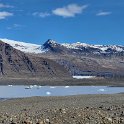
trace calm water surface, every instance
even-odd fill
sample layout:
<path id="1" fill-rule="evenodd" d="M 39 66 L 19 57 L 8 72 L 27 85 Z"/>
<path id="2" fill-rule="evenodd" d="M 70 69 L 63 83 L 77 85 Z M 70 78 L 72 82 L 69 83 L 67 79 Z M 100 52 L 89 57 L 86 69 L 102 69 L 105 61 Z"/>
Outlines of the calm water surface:
<path id="1" fill-rule="evenodd" d="M 124 87 L 115 87 L 99 86 L 40 86 L 34 85 L 32 86 L 0 86 L 0 98 L 12 98 L 23 97 L 40 96 L 64 96 L 73 95 L 90 94 L 112 94 L 124 92 Z"/>

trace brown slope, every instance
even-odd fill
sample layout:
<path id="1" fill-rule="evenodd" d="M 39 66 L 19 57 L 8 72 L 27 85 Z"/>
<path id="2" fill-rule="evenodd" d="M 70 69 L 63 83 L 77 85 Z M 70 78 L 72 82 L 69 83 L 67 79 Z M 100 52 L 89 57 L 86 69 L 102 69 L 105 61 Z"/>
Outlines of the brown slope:
<path id="1" fill-rule="evenodd" d="M 49 78 L 54 78 L 52 77 L 59 78 L 64 78 L 69 76 L 69 75 L 66 69 L 62 68 L 64 67 L 51 60 L 42 58 L 43 57 L 38 57 L 30 55 L 28 55 L 20 51 L 15 49 L 11 46 L 1 41 L 0 42 L 0 69 L 1 77 L 12 77 L 17 78 L 32 77 Z"/>
<path id="2" fill-rule="evenodd" d="M 98 57 L 90 56 L 80 55 L 68 54 L 52 54 L 46 53 L 44 54 L 40 54 L 40 56 L 48 58 L 54 61 L 55 61 L 61 65 L 62 65 L 69 71 L 71 75 L 91 75 L 103 77 L 124 77 L 124 62 L 122 62 L 121 58 L 117 57 L 107 58 Z"/>

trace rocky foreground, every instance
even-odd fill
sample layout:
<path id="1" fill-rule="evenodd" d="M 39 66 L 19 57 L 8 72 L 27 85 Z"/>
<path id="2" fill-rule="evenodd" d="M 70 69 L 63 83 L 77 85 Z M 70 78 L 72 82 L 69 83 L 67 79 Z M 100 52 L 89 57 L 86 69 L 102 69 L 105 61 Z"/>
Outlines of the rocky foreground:
<path id="1" fill-rule="evenodd" d="M 84 95 L 78 96 L 58 97 L 37 97 L 17 99 L 13 99 L 2 101 L 1 99 L 0 104 L 0 124 L 124 124 L 124 94 L 117 94 L 115 95 Z"/>

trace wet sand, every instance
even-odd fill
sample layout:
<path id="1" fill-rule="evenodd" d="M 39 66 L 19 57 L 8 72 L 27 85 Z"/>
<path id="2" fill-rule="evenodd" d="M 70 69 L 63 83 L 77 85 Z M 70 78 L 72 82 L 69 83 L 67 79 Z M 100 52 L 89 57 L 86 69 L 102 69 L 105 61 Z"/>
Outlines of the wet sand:
<path id="1" fill-rule="evenodd" d="M 4 101 L 0 101 L 0 124 L 124 124 L 124 94 L 114 94 L 112 95 L 83 95 L 77 96 L 57 97 L 37 97 L 12 99 Z"/>

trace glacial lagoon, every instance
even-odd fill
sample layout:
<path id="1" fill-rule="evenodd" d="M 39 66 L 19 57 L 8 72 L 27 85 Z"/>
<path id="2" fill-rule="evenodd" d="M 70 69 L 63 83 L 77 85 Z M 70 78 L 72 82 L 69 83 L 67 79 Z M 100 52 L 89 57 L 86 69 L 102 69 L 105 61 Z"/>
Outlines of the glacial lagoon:
<path id="1" fill-rule="evenodd" d="M 19 98 L 24 97 L 41 96 L 65 96 L 74 95 L 91 94 L 108 94 L 123 93 L 124 91 L 124 87 L 115 87 L 99 86 L 39 86 L 35 85 L 27 86 L 13 85 L 15 86 L 9 85 L 7 86 L 0 86 L 0 98 Z"/>

